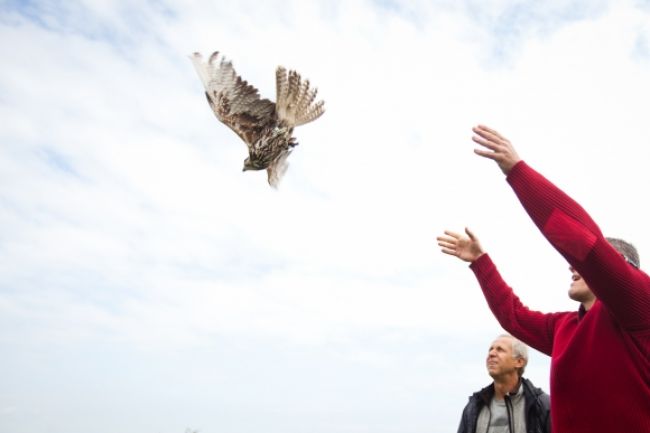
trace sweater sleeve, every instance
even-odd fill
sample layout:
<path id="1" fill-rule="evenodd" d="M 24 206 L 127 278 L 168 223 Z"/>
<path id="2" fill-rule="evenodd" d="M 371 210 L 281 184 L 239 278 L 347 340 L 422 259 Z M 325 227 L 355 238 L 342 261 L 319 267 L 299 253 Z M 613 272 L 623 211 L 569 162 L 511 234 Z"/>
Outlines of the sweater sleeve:
<path id="1" fill-rule="evenodd" d="M 560 317 L 568 313 L 553 313 L 547 314 L 531 310 L 521 303 L 520 299 L 515 295 L 512 289 L 503 279 L 488 254 L 483 254 L 470 265 L 479 283 L 490 308 L 502 327 L 517 338 L 537 350 L 550 356 L 553 348 L 555 326 Z"/>
<path id="2" fill-rule="evenodd" d="M 650 277 L 642 271 L 631 266 L 614 247 L 610 245 L 595 222 L 579 204 L 524 162 L 520 161 L 508 174 L 507 180 L 530 217 L 549 241 L 579 273 L 599 300 L 607 307 L 621 325 L 630 331 L 646 330 L 650 328 Z"/>

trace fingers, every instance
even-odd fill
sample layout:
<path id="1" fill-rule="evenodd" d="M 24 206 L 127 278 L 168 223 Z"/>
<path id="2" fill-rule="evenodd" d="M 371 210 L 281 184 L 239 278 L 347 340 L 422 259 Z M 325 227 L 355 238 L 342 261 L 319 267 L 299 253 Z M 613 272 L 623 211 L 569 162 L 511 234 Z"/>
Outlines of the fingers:
<path id="1" fill-rule="evenodd" d="M 474 153 L 482 157 L 490 159 L 496 162 L 503 173 L 507 175 L 510 171 L 520 160 L 518 155 L 510 141 L 501 135 L 496 131 L 484 125 L 479 125 L 472 128 L 472 130 L 476 135 L 471 139 L 486 149 L 474 149 Z"/>
<path id="2" fill-rule="evenodd" d="M 439 236 L 436 238 L 438 242 L 453 243 L 457 242 L 457 240 L 461 238 L 461 235 L 455 232 L 450 231 L 446 231 L 445 230 L 444 235 Z"/>
<path id="3" fill-rule="evenodd" d="M 478 255 L 475 250 L 480 250 L 480 247 L 478 241 L 474 242 L 473 238 L 469 238 L 465 235 L 460 234 L 452 231 L 446 230 L 444 235 L 437 237 L 438 245 L 441 248 L 441 252 L 448 255 L 454 256 L 466 262 L 470 262 L 476 259 Z M 475 235 L 466 228 L 465 230 L 468 235 L 473 237 Z"/>
<path id="4" fill-rule="evenodd" d="M 448 243 L 438 241 L 438 245 L 441 249 L 443 252 L 447 251 L 447 254 L 452 254 L 449 252 L 454 252 L 454 255 L 457 250 L 457 248 L 456 244 Z"/>
<path id="5" fill-rule="evenodd" d="M 491 138 L 501 140 L 505 140 L 507 139 L 500 134 L 500 133 L 495 130 L 484 125 L 478 125 L 472 128 L 473 132 L 477 133 L 479 135 L 493 137 Z"/>
<path id="6" fill-rule="evenodd" d="M 467 227 L 465 228 L 465 232 L 469 238 L 473 241 L 476 241 L 476 237 L 474 233 Z"/>
<path id="7" fill-rule="evenodd" d="M 497 141 L 501 138 L 497 134 L 479 126 L 475 127 L 473 127 L 472 130 L 475 134 L 487 140 L 493 141 Z"/>
<path id="8" fill-rule="evenodd" d="M 493 151 L 488 151 L 480 149 L 474 149 L 474 153 L 478 155 L 489 159 L 496 160 L 497 156 L 497 154 Z"/>
<path id="9" fill-rule="evenodd" d="M 438 236 L 436 239 L 438 244 L 446 254 L 454 255 L 458 254 L 459 241 L 461 241 L 463 237 L 461 234 L 451 231 L 445 230 L 445 236 Z"/>
<path id="10" fill-rule="evenodd" d="M 445 254 L 455 255 L 458 244 L 458 240 L 460 239 L 461 235 L 453 231 L 445 230 L 444 236 L 438 236 L 436 239 L 439 247 L 441 247 L 443 252 L 447 253 Z"/>
<path id="11" fill-rule="evenodd" d="M 472 137 L 472 140 L 480 145 L 492 150 L 495 151 L 508 143 L 507 139 L 504 138 L 497 133 L 497 134 L 483 130 L 482 130 L 475 127 L 471 129 L 476 135 Z"/>
<path id="12" fill-rule="evenodd" d="M 441 252 L 448 255 L 457 256 L 459 255 L 458 246 L 456 241 L 454 240 L 446 240 L 442 238 L 438 237 L 438 246 L 441 247 Z"/>
<path id="13" fill-rule="evenodd" d="M 474 153 L 483 157 L 494 160 L 503 147 L 503 140 L 493 133 L 474 127 L 473 130 L 477 135 L 473 136 L 472 140 L 476 143 L 484 147 L 486 149 L 474 149 Z"/>
<path id="14" fill-rule="evenodd" d="M 452 237 L 456 239 L 458 239 L 462 237 L 459 233 L 453 231 L 447 230 L 444 231 L 445 235 Z"/>
<path id="15" fill-rule="evenodd" d="M 498 151 L 499 149 L 499 144 L 495 142 L 485 140 L 479 137 L 474 136 L 472 139 L 473 141 L 482 146 L 490 151 L 489 153 L 494 153 Z M 483 149 L 478 149 L 483 152 L 487 152 L 487 150 Z"/>
<path id="16" fill-rule="evenodd" d="M 452 250 L 444 248 L 442 248 L 441 251 L 442 252 L 445 254 L 453 256 L 458 256 L 458 254 L 456 250 Z"/>
<path id="17" fill-rule="evenodd" d="M 485 148 L 474 149 L 474 153 L 480 156 L 497 162 L 502 171 L 507 174 L 511 168 L 519 159 L 510 142 L 494 130 L 483 125 L 479 125 L 472 128 L 476 135 L 472 137 L 473 141 Z"/>

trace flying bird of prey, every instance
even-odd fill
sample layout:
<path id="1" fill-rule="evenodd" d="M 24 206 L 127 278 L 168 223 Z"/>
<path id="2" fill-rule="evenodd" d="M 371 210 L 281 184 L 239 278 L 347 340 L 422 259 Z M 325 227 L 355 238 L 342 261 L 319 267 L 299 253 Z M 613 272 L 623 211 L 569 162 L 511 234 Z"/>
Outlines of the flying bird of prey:
<path id="1" fill-rule="evenodd" d="M 288 167 L 287 159 L 293 148 L 298 144 L 292 134 L 294 127 L 316 120 L 324 111 L 324 101 L 314 102 L 317 94 L 317 89 L 312 89 L 308 80 L 303 80 L 296 71 L 288 71 L 280 65 L 276 70 L 276 102 L 260 98 L 258 90 L 240 77 L 235 71 L 231 63 L 214 51 L 206 63 L 197 51 L 191 58 L 205 89 L 205 94 L 209 104 L 218 119 L 233 130 L 247 144 L 249 155 L 245 160 L 243 170 L 267 170 L 269 184 L 275 188 Z"/>

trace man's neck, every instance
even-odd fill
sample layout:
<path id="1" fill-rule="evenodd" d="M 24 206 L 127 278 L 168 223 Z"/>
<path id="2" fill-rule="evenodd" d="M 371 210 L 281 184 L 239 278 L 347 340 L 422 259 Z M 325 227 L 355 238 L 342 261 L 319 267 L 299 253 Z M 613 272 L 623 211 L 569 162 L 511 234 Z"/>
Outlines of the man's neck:
<path id="1" fill-rule="evenodd" d="M 596 298 L 593 298 L 588 301 L 587 301 L 581 303 L 585 311 L 587 311 L 592 307 L 596 300 Z"/>
<path id="2" fill-rule="evenodd" d="M 515 392 L 517 391 L 520 383 L 520 378 L 516 375 L 511 375 L 503 378 L 499 378 L 494 380 L 494 390 L 495 392 L 494 397 L 498 400 L 503 400 L 508 393 Z"/>

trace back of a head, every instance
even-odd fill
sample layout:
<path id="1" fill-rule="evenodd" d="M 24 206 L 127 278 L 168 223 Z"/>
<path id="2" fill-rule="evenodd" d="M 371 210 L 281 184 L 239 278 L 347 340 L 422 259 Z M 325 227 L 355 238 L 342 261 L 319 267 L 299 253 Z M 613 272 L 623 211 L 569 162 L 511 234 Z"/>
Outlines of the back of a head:
<path id="1" fill-rule="evenodd" d="M 630 243 L 618 238 L 607 237 L 606 239 L 618 252 L 624 256 L 627 261 L 635 267 L 638 268 L 640 267 L 640 260 L 638 252 L 636 248 Z"/>

